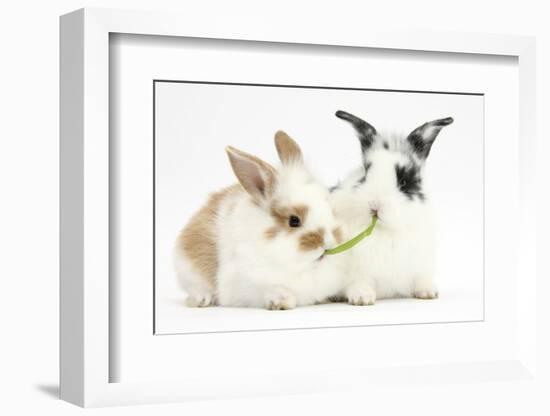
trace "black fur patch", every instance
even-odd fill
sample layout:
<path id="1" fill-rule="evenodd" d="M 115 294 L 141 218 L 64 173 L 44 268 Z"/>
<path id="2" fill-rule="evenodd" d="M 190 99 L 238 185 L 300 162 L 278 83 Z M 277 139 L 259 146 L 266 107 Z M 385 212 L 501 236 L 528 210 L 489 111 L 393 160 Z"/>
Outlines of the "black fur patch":
<path id="1" fill-rule="evenodd" d="M 364 170 L 365 170 L 364 174 L 357 182 L 354 186 L 355 189 L 366 182 L 367 175 L 369 170 L 371 166 L 371 162 L 367 162 L 364 166 Z"/>
<path id="2" fill-rule="evenodd" d="M 340 183 L 339 183 L 335 185 L 330 187 L 329 190 L 330 193 L 336 192 L 335 191 L 340 189 Z"/>
<path id="3" fill-rule="evenodd" d="M 400 166 L 396 164 L 395 166 L 396 180 L 399 190 L 411 200 L 415 197 L 419 197 L 419 200 L 424 200 L 424 195 L 422 191 L 422 181 L 420 175 L 419 167 L 414 164 L 409 164 L 405 166 Z"/>
<path id="4" fill-rule="evenodd" d="M 412 150 L 421 158 L 426 159 L 436 138 L 443 127 L 453 123 L 453 118 L 447 116 L 447 118 L 435 120 L 430 122 L 425 123 L 411 132 L 407 138 L 407 140 L 411 146 Z"/>
<path id="5" fill-rule="evenodd" d="M 371 125 L 365 121 L 351 114 L 344 111 L 339 110 L 334 114 L 339 118 L 347 121 L 351 123 L 356 131 L 358 135 L 363 153 L 363 154 L 372 146 L 375 137 L 377 133 L 375 128 Z"/>
<path id="6" fill-rule="evenodd" d="M 385 141 L 383 144 L 384 149 L 388 150 L 389 149 L 389 145 L 388 142 Z"/>
<path id="7" fill-rule="evenodd" d="M 420 157 L 424 159 L 428 157 L 433 141 L 429 142 L 424 140 L 421 134 L 413 132 L 406 138 L 411 146 L 413 151 Z"/>

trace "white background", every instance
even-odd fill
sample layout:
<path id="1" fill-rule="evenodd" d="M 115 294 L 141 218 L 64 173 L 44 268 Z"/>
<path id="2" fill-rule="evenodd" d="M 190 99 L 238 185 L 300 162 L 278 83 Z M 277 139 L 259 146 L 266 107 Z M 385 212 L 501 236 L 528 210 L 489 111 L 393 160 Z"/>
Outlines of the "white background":
<path id="1" fill-rule="evenodd" d="M 2 47 L 2 146 L 0 167 L 3 201 L 0 210 L 2 236 L 1 257 L 3 288 L 1 305 L 3 333 L 0 363 L 2 374 L 0 407 L 4 413 L 17 415 L 32 412 L 63 414 L 81 413 L 79 408 L 53 399 L 57 393 L 58 343 L 58 248 L 58 155 L 58 15 L 83 6 L 94 6 L 176 10 L 200 13 L 206 21 L 214 12 L 225 15 L 239 14 L 272 16 L 285 24 L 305 26 L 315 10 L 315 18 L 334 24 L 372 25 L 393 28 L 419 27 L 446 30 L 527 34 L 538 36 L 538 104 L 539 154 L 549 154 L 549 130 L 542 115 L 549 113 L 550 34 L 544 2 L 526 0 L 509 2 L 464 0 L 459 4 L 450 1 L 447 6 L 438 1 L 339 2 L 337 8 L 332 1 L 326 5 L 279 1 L 270 5 L 249 1 L 216 2 L 204 1 L 199 5 L 178 1 L 54 1 L 49 2 L 25 1 L 2 4 L 0 16 Z M 350 413 L 403 414 L 438 414 L 461 415 L 474 410 L 479 414 L 548 414 L 548 405 L 542 394 L 550 388 L 540 384 L 537 390 L 530 383 L 516 384 L 494 384 L 388 387 L 358 395 L 342 393 L 332 395 L 231 401 L 95 410 L 97 414 L 215 414 L 226 413 L 279 415 L 292 410 L 320 414 Z M 548 246 L 548 219 L 542 217 L 539 227 L 539 247 Z M 548 331 L 539 332 L 540 352 L 550 350 Z M 549 375 L 548 354 L 539 354 L 539 366 Z M 549 166 L 539 164 L 539 178 L 549 178 Z M 549 198 L 542 194 L 540 212 L 549 212 Z M 548 304 L 539 304 L 541 318 L 550 316 Z M 550 293 L 549 282 L 541 281 L 538 292 Z M 548 327 L 548 317 L 539 327 Z M 543 272 L 550 274 L 547 261 Z"/>
<path id="2" fill-rule="evenodd" d="M 347 325 L 483 320 L 483 171 L 484 101 L 482 96 L 467 95 L 249 86 L 156 82 L 156 224 L 156 333 L 206 332 L 226 330 L 319 327 Z M 283 128 L 301 144 L 307 163 L 325 184 L 333 184 L 361 163 L 360 147 L 352 126 L 333 116 L 336 109 L 343 109 L 365 118 L 381 132 L 385 129 L 406 134 L 427 121 L 453 115 L 455 123 L 441 132 L 428 159 L 426 176 L 428 196 L 434 203 L 439 224 L 437 279 L 441 297 L 431 302 L 408 299 L 379 301 L 376 308 L 359 308 L 346 305 L 320 305 L 277 314 L 261 310 L 226 308 L 188 308 L 183 305 L 184 293 L 177 284 L 172 265 L 172 253 L 175 237 L 182 227 L 204 202 L 208 194 L 234 182 L 234 177 L 223 148 L 229 145 L 248 151 L 277 166 L 272 134 Z M 503 68 L 492 67 L 494 75 L 514 70 L 514 61 L 500 63 Z M 370 65 L 383 65 L 387 62 L 380 58 Z M 411 69 L 415 63 L 411 57 L 406 64 Z M 387 67 L 392 68 L 399 66 L 393 61 Z"/>

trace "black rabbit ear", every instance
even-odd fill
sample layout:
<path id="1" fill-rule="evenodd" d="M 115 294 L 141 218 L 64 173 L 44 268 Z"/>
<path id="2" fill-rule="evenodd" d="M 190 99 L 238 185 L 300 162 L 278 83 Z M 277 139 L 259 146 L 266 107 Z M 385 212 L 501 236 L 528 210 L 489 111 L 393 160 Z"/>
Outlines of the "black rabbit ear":
<path id="1" fill-rule="evenodd" d="M 425 123 L 411 132 L 407 138 L 407 140 L 410 144 L 413 150 L 420 158 L 425 159 L 427 158 L 430 152 L 432 145 L 442 128 L 454 122 L 452 117 L 445 118 L 432 121 Z"/>
<path id="2" fill-rule="evenodd" d="M 375 137 L 377 133 L 375 128 L 371 125 L 365 121 L 351 114 L 344 111 L 339 110 L 334 114 L 339 118 L 347 121 L 351 123 L 355 129 L 358 135 L 363 153 L 364 153 L 372 146 Z"/>

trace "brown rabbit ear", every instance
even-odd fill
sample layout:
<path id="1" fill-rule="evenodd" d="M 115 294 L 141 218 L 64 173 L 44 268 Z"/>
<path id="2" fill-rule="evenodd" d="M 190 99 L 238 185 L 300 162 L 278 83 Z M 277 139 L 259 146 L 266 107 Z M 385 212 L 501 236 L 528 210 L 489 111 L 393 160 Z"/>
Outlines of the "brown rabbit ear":
<path id="1" fill-rule="evenodd" d="M 303 157 L 302 152 L 298 144 L 289 136 L 283 131 L 278 131 L 275 135 L 275 145 L 280 159 L 283 164 L 303 163 Z"/>
<path id="2" fill-rule="evenodd" d="M 229 146 L 226 149 L 233 170 L 240 183 L 243 187 L 252 197 L 255 201 L 259 203 L 268 199 L 273 195 L 276 183 L 276 170 L 269 164 L 254 156 Z"/>

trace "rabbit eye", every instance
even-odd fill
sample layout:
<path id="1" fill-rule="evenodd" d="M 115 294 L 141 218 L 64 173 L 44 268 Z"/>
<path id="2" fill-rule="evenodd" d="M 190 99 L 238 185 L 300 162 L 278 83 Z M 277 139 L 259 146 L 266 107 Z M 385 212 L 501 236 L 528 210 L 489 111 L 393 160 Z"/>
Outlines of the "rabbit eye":
<path id="1" fill-rule="evenodd" d="M 301 221 L 299 217 L 297 216 L 293 215 L 289 217 L 289 226 L 292 227 L 300 227 L 301 225 Z"/>

